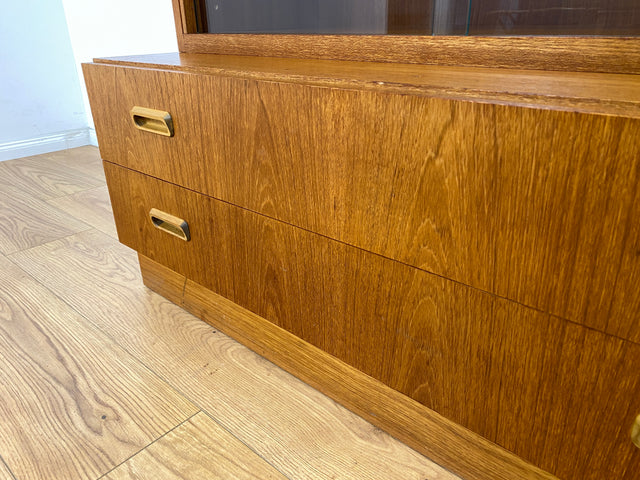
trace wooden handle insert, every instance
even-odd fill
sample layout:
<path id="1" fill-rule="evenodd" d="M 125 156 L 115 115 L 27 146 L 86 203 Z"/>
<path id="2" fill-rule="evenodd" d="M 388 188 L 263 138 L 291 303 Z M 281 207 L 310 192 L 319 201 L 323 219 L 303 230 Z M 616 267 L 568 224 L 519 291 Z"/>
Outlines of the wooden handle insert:
<path id="1" fill-rule="evenodd" d="M 131 111 L 131 114 L 134 125 L 137 129 L 160 135 L 171 137 L 174 135 L 173 121 L 171 115 L 167 111 L 156 110 L 138 106 L 134 106 Z"/>
<path id="2" fill-rule="evenodd" d="M 185 241 L 190 241 L 190 234 L 189 227 L 186 221 L 180 218 L 154 208 L 152 208 L 149 213 L 151 221 L 155 227 L 181 239 Z"/>

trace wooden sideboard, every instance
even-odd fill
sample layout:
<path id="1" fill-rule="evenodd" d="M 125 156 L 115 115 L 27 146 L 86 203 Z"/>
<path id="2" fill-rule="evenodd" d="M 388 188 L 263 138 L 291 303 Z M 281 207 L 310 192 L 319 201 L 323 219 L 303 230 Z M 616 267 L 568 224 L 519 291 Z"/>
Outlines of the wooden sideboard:
<path id="1" fill-rule="evenodd" d="M 138 251 L 145 283 L 467 479 L 555 478 L 570 479 L 635 478 L 640 470 L 640 451 L 630 440 L 630 430 L 640 410 L 640 322 L 640 82 L 636 75 L 557 72 L 183 54 L 98 59 L 84 69 L 120 241 Z M 173 137 L 137 129 L 130 110 L 137 106 L 170 113 Z M 151 221 L 152 208 L 188 223 L 188 242 L 158 228 L 163 219 Z"/>

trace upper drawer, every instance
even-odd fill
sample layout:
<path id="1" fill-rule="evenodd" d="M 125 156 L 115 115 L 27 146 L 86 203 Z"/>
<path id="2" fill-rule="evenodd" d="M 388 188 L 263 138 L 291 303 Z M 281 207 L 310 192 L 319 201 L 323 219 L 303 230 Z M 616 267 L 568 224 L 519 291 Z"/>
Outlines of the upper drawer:
<path id="1" fill-rule="evenodd" d="M 84 65 L 103 158 L 361 248 L 634 341 L 640 341 L 640 290 L 635 286 L 640 278 L 640 213 L 637 184 L 640 179 L 640 121 L 636 119 L 357 90 L 349 90 L 107 65 Z M 136 105 L 171 112 L 176 136 L 164 137 L 135 129 L 129 111 Z"/>
<path id="2" fill-rule="evenodd" d="M 102 158 L 142 172 L 202 191 L 207 191 L 206 173 L 210 172 L 211 163 L 202 152 L 203 127 L 199 105 L 202 101 L 199 97 L 200 86 L 199 77 L 187 74 L 175 74 L 154 70 L 110 67 L 86 63 L 83 67 Z M 169 137 L 152 133 L 136 128 L 131 113 L 135 106 L 169 112 L 171 116 L 174 135 Z"/>

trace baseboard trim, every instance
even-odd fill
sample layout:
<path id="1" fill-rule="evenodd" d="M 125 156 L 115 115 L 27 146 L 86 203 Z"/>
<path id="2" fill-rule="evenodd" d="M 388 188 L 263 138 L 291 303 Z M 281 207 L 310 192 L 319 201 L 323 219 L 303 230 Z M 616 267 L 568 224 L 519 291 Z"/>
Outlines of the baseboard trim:
<path id="1" fill-rule="evenodd" d="M 98 142 L 96 134 L 95 128 L 90 128 L 89 131 L 89 141 L 90 145 L 98 147 Z"/>
<path id="2" fill-rule="evenodd" d="M 145 285 L 287 371 L 447 469 L 467 480 L 513 480 L 518 479 L 541 480 L 557 480 L 557 478 L 475 433 L 447 419 L 439 414 L 279 327 L 139 253 L 140 267 Z"/>
<path id="3" fill-rule="evenodd" d="M 0 161 L 8 160 L 57 151 L 65 149 L 80 147 L 91 144 L 91 138 L 90 129 L 87 127 L 80 129 L 76 129 L 19 141 L 9 142 L 0 144 Z"/>

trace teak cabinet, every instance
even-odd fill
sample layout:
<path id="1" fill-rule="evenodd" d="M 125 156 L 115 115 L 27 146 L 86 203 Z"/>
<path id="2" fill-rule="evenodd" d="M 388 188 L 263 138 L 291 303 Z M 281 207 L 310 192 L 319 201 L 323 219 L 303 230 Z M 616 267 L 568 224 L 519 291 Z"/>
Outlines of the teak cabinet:
<path id="1" fill-rule="evenodd" d="M 568 479 L 635 478 L 640 470 L 640 451 L 629 436 L 640 410 L 640 288 L 640 82 L 635 74 L 580 73 L 274 58 L 188 53 L 97 60 L 84 69 L 120 241 L 138 251 L 145 284 L 246 344 L 458 474 L 469 479 L 557 478 Z"/>

